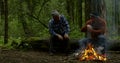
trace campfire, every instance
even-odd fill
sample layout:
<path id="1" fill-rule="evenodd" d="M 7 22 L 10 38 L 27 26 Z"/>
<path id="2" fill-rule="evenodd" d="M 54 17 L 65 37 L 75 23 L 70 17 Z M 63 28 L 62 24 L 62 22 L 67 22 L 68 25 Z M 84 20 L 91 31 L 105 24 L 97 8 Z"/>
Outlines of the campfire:
<path id="1" fill-rule="evenodd" d="M 83 61 L 84 60 L 95 60 L 106 61 L 107 59 L 104 55 L 97 53 L 93 47 L 93 45 L 89 43 L 84 51 L 82 51 L 80 56 L 79 59 L 79 60 Z"/>

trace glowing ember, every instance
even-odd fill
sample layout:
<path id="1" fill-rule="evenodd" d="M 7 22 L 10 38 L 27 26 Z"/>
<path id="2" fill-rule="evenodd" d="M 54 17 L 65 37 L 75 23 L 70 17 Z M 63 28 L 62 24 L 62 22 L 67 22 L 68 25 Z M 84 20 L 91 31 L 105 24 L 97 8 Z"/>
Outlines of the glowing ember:
<path id="1" fill-rule="evenodd" d="M 80 59 L 78 60 L 95 60 L 106 61 L 106 57 L 103 55 L 98 54 L 90 43 L 89 43 L 84 51 L 81 55 Z"/>

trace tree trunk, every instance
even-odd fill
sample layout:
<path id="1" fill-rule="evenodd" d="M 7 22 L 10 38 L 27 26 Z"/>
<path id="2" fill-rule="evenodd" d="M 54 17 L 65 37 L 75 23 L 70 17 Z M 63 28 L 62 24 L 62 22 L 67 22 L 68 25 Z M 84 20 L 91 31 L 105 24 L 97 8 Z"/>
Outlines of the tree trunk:
<path id="1" fill-rule="evenodd" d="M 86 19 L 89 19 L 90 16 L 88 15 L 92 12 L 95 12 L 99 14 L 102 18 L 105 18 L 106 16 L 106 8 L 104 0 L 85 0 L 85 11 L 86 15 L 85 13 Z M 88 17 L 87 18 L 87 16 L 88 16 Z"/>
<path id="2" fill-rule="evenodd" d="M 91 13 L 91 0 L 87 0 L 83 1 L 85 2 L 85 21 L 86 21 L 90 18 L 89 14 Z"/>
<path id="3" fill-rule="evenodd" d="M 66 3 L 67 12 L 70 18 L 70 21 L 72 21 L 74 25 L 74 1 L 72 0 L 66 0 L 67 5 Z"/>
<path id="4" fill-rule="evenodd" d="M 3 0 L 0 0 L 0 12 L 1 16 L 4 15 L 4 4 Z"/>
<path id="5" fill-rule="evenodd" d="M 119 13 L 118 18 L 118 32 L 119 34 L 118 34 L 120 37 L 120 12 Z M 118 7 L 119 7 L 118 10 L 119 11 L 120 11 L 120 4 L 119 5 L 120 1 L 120 0 L 118 0 L 117 4 L 118 3 L 119 4 Z"/>
<path id="6" fill-rule="evenodd" d="M 119 35 L 120 30 L 120 26 L 119 23 L 120 25 L 119 19 L 120 15 L 119 17 L 119 5 L 120 1 L 118 0 L 114 0 L 115 2 L 114 1 L 115 7 L 114 5 L 115 9 L 115 20 L 116 30 L 117 28 L 116 33 L 117 31 L 116 35 L 119 36 L 120 34 Z"/>
<path id="7" fill-rule="evenodd" d="M 4 18 L 4 4 L 3 0 L 0 0 L 0 23 L 1 27 L 0 32 L 0 36 L 4 36 L 4 31 L 3 33 L 4 25 L 4 20 L 3 22 Z"/>
<path id="8" fill-rule="evenodd" d="M 4 37 L 4 44 L 8 43 L 8 0 L 4 0 L 4 6 L 5 10 L 4 14 L 5 18 L 5 24 L 4 27 L 5 25 L 5 29 L 4 32 L 5 30 Z"/>
<path id="9" fill-rule="evenodd" d="M 105 7 L 106 9 L 105 2 L 104 0 L 91 0 L 91 6 L 92 4 L 91 11 L 96 12 L 103 18 L 105 18 L 106 14 L 106 10 Z"/>
<path id="10" fill-rule="evenodd" d="M 23 0 L 19 0 L 19 20 L 21 23 L 22 24 L 25 35 L 25 37 L 30 37 L 31 36 L 30 32 L 31 32 L 29 29 L 26 21 L 24 12 L 22 2 L 23 4 Z"/>
<path id="11" fill-rule="evenodd" d="M 82 0 L 77 0 L 77 6 L 78 12 L 77 10 L 78 13 L 77 14 L 79 26 L 81 29 L 82 25 Z"/>
<path id="12" fill-rule="evenodd" d="M 27 2 L 28 12 L 31 14 L 29 15 L 33 15 L 34 11 L 34 7 L 33 0 L 27 0 L 26 4 Z M 32 30 L 33 20 L 32 18 L 28 16 L 29 23 L 28 27 L 29 25 L 29 32 L 30 36 L 33 36 L 34 35 Z"/>

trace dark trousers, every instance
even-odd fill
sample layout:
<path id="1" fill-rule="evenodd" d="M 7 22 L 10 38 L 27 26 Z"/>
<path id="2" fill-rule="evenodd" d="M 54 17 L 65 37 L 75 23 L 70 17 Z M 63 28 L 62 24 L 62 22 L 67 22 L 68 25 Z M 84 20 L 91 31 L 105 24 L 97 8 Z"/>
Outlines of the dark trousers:
<path id="1" fill-rule="evenodd" d="M 90 43 L 94 46 L 94 48 L 98 50 L 99 51 L 101 51 L 98 53 L 105 54 L 106 53 L 106 49 L 107 49 L 106 45 L 107 41 L 105 36 L 103 35 L 99 35 L 97 39 L 98 40 L 91 39 L 89 38 L 85 38 L 79 41 L 79 46 L 80 46 L 78 51 L 86 48 L 87 44 Z M 104 48 L 102 49 L 98 47 L 100 47 Z"/>
<path id="2" fill-rule="evenodd" d="M 52 36 L 50 40 L 50 52 L 62 52 L 67 53 L 68 51 L 68 45 L 69 39 L 62 38 L 64 39 L 62 40 L 61 40 L 56 36 Z M 63 35 L 62 34 L 62 36 L 63 36 Z"/>

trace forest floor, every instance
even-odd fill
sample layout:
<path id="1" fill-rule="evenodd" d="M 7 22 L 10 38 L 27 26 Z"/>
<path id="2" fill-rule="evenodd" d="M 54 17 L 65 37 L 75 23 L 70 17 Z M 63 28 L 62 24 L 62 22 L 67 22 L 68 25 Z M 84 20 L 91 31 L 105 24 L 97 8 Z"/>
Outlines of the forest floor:
<path id="1" fill-rule="evenodd" d="M 24 51 L 10 50 L 0 50 L 0 63 L 120 63 L 120 52 L 118 51 L 119 52 L 116 51 L 108 52 L 108 60 L 106 62 L 92 61 L 79 61 L 74 58 L 75 57 L 69 56 L 68 57 L 63 54 L 56 54 L 52 56 L 50 56 L 48 52 L 38 51 Z"/>

